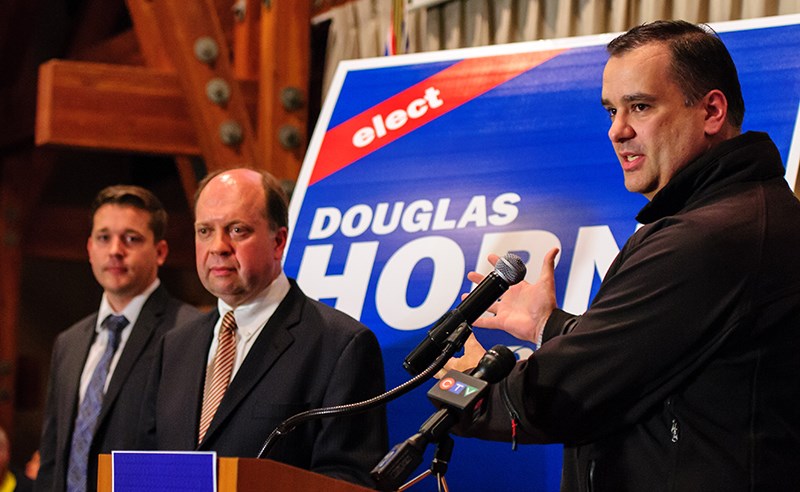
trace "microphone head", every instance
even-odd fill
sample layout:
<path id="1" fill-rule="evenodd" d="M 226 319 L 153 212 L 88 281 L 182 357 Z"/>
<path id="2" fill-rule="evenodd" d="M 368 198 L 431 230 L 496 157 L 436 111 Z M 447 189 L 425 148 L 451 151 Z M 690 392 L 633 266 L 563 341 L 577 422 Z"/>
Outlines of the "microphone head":
<path id="1" fill-rule="evenodd" d="M 486 352 L 480 360 L 477 367 L 473 372 L 473 375 L 492 384 L 496 383 L 508 376 L 516 364 L 517 360 L 512 351 L 505 346 L 499 344 L 494 346 Z"/>
<path id="2" fill-rule="evenodd" d="M 509 285 L 515 285 L 524 279 L 526 275 L 526 268 L 524 263 L 520 257 L 512 253 L 508 253 L 498 260 L 495 266 L 495 272 Z"/>

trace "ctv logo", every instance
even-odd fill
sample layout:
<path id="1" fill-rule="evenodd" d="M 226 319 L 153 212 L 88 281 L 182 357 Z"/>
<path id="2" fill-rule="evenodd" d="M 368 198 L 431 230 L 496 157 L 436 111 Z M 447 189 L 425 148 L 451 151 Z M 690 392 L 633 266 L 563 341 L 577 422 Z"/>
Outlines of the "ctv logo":
<path id="1" fill-rule="evenodd" d="M 477 388 L 458 381 L 450 377 L 446 377 L 440 381 L 439 386 L 441 389 L 458 395 L 467 396 L 477 391 Z"/>

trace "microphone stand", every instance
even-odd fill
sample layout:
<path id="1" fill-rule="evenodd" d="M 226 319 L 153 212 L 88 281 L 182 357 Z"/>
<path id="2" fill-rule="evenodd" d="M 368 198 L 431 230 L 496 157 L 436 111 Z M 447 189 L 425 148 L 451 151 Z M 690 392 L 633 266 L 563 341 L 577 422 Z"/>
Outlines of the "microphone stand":
<path id="1" fill-rule="evenodd" d="M 454 445 L 454 441 L 449 434 L 445 434 L 437 443 L 435 453 L 430 468 L 397 489 L 400 492 L 404 491 L 423 480 L 426 477 L 432 474 L 436 477 L 437 483 L 437 488 L 439 492 L 449 492 L 449 488 L 444 476 L 446 472 L 452 453 Z"/>
<path id="2" fill-rule="evenodd" d="M 416 388 L 436 374 L 453 355 L 461 349 L 469 336 L 472 332 L 471 327 L 467 322 L 462 322 L 445 341 L 441 354 L 426 369 L 410 380 L 383 394 L 361 402 L 309 410 L 295 415 L 285 420 L 275 428 L 264 443 L 256 458 L 261 458 L 267 455 L 279 438 L 289 433 L 300 424 L 317 418 L 359 414 L 375 408 L 403 395 Z"/>

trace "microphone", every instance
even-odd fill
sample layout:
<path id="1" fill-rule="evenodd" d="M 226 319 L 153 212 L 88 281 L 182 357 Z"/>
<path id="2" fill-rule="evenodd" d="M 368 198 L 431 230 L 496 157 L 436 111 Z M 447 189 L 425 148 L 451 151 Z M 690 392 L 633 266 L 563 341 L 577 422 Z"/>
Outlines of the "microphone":
<path id="1" fill-rule="evenodd" d="M 371 470 L 371 475 L 380 490 L 397 490 L 403 483 L 411 472 L 421 463 L 424 452 L 429 442 L 440 442 L 455 424 L 465 418 L 471 418 L 472 414 L 481 404 L 490 384 L 497 383 L 508 375 L 516 364 L 516 359 L 512 351 L 502 345 L 496 345 L 486 352 L 479 362 L 477 367 L 467 374 L 451 370 L 428 392 L 428 396 L 439 409 L 424 422 L 417 433 L 395 447 Z"/>
<path id="2" fill-rule="evenodd" d="M 517 361 L 513 352 L 504 345 L 496 345 L 484 353 L 477 366 L 470 372 L 470 376 L 485 381 L 490 384 L 494 384 L 500 381 L 510 374 Z"/>
<path id="3" fill-rule="evenodd" d="M 403 366 L 410 374 L 415 375 L 420 373 L 433 362 L 442 350 L 444 342 L 459 325 L 465 322 L 470 325 L 492 305 L 509 287 L 523 280 L 526 274 L 526 268 L 523 261 L 514 253 L 509 253 L 498 260 L 493 271 L 487 275 L 479 285 L 454 309 L 440 318 L 423 339 L 409 354 L 403 362 Z"/>

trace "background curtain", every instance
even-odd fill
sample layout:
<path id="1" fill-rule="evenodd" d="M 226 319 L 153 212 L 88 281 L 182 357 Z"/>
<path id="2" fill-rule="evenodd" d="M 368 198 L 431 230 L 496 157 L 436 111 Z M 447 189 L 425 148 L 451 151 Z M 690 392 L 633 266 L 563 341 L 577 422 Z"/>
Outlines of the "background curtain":
<path id="1" fill-rule="evenodd" d="M 497 44 L 624 31 L 643 22 L 661 19 L 682 19 L 693 22 L 716 22 L 795 13 L 800 13 L 800 0 L 352 0 L 315 18 L 316 23 L 330 20 L 322 92 L 326 94 L 338 61 L 387 55 L 388 38 L 396 36 L 396 53 L 411 53 Z M 404 26 L 401 32 L 392 31 L 394 15 L 400 16 Z"/>

